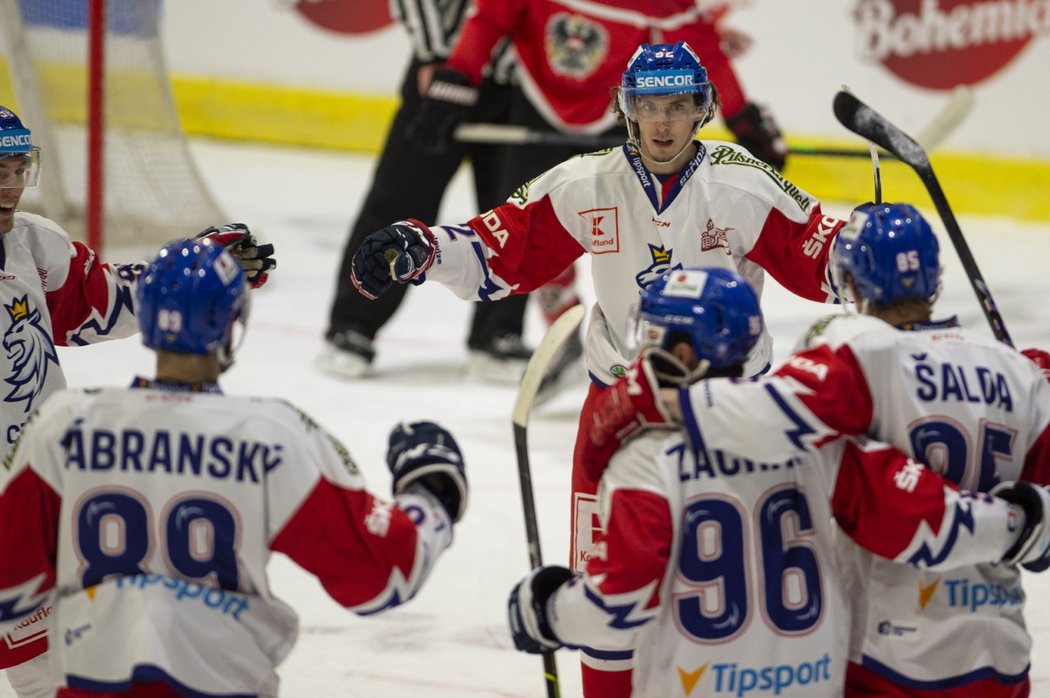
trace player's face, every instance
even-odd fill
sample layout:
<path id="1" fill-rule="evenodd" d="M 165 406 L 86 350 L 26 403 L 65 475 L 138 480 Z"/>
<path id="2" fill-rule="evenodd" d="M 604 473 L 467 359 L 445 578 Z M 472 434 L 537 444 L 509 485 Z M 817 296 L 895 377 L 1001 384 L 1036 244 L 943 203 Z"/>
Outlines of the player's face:
<path id="1" fill-rule="evenodd" d="M 695 103 L 693 94 L 673 95 L 641 96 L 636 98 L 635 107 L 635 115 L 638 125 L 642 154 L 652 161 L 665 162 L 674 158 L 674 162 L 668 164 L 679 167 L 693 155 L 692 149 L 682 152 L 693 136 L 695 123 L 702 117 Z M 678 154 L 683 155 L 683 162 L 679 163 Z"/>
<path id="2" fill-rule="evenodd" d="M 29 175 L 30 159 L 26 156 L 19 155 L 11 157 L 0 157 L 0 234 L 5 234 L 12 229 L 14 213 L 24 190 Z"/>

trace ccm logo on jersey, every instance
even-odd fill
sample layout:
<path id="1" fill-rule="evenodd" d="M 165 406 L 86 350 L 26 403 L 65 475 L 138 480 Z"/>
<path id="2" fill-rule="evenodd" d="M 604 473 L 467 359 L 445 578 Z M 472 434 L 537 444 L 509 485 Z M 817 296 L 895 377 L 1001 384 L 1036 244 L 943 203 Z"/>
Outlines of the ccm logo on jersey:
<path id="1" fill-rule="evenodd" d="M 803 253 L 808 257 L 816 259 L 824 247 L 827 242 L 828 235 L 833 232 L 839 221 L 831 216 L 824 216 L 818 225 L 817 229 L 807 241 L 803 245 Z"/>

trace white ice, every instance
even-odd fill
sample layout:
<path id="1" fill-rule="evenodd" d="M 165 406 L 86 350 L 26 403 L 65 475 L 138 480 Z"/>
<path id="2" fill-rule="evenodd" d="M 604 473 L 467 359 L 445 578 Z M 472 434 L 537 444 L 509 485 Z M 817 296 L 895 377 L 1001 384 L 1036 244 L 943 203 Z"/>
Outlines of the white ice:
<path id="1" fill-rule="evenodd" d="M 297 698 L 338 695 L 395 698 L 544 697 L 541 658 L 514 652 L 506 629 L 505 609 L 508 590 L 529 568 L 510 416 L 516 388 L 479 383 L 463 375 L 470 307 L 437 284 L 412 289 L 395 317 L 379 336 L 375 378 L 350 382 L 335 380 L 319 372 L 313 363 L 321 345 L 342 247 L 370 180 L 372 159 L 324 152 L 268 148 L 217 142 L 195 142 L 192 147 L 207 181 L 232 220 L 247 222 L 260 236 L 277 244 L 280 266 L 269 285 L 255 295 L 248 334 L 236 365 L 222 382 L 228 393 L 284 396 L 304 409 L 347 444 L 374 491 L 387 493 L 391 482 L 383 461 L 388 431 L 397 420 L 435 419 L 454 431 L 465 453 L 471 489 L 470 506 L 451 547 L 416 600 L 379 617 L 357 618 L 330 600 L 317 582 L 280 555 L 270 566 L 274 589 L 300 612 L 301 628 L 297 647 L 281 667 L 282 695 Z M 1018 347 L 1050 345 L 1050 227 L 1023 224 L 1004 219 L 962 218 L 961 225 Z M 533 414 L 529 449 L 545 562 L 567 562 L 570 458 L 583 382 Z M 122 385 L 135 373 L 150 375 L 152 355 L 133 338 L 92 347 L 63 350 L 60 357 L 72 385 Z M 781 360 L 811 321 L 833 309 L 792 297 L 770 280 L 762 302 Z M 1050 694 L 1050 576 L 1027 575 L 1028 621 L 1035 640 L 1032 672 L 1035 696 Z M 987 327 L 955 252 L 942 234 L 946 279 L 938 314 L 958 313 L 965 326 Z M 447 222 L 464 220 L 475 212 L 467 178 L 460 174 L 448 196 L 440 219 Z M 562 696 L 580 696 L 578 656 L 565 650 L 557 654 Z M 527 338 L 536 343 L 544 332 L 536 310 L 529 308 Z M 830 212 L 845 216 L 852 204 L 824 204 Z M 585 296 L 590 297 L 586 264 L 578 264 Z M 405 197 L 411 196 L 412 172 L 404 172 Z M 927 201 L 918 201 L 933 220 L 937 217 Z M 870 198 L 870 191 L 857 191 L 858 202 Z M 112 249 L 107 259 L 128 261 Z M 12 695 L 4 684 L 0 697 Z"/>

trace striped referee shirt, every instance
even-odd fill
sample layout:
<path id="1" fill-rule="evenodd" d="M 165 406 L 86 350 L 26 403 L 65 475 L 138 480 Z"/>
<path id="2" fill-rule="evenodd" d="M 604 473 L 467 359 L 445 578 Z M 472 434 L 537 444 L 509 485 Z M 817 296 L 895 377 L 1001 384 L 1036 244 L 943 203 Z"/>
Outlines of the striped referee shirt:
<path id="1" fill-rule="evenodd" d="M 390 10 L 393 17 L 402 23 L 409 34 L 415 56 L 418 61 L 425 63 L 441 62 L 447 59 L 462 28 L 473 0 L 390 0 Z M 485 74 L 492 74 L 497 83 L 506 84 L 511 82 L 516 58 L 508 37 L 496 44 Z"/>

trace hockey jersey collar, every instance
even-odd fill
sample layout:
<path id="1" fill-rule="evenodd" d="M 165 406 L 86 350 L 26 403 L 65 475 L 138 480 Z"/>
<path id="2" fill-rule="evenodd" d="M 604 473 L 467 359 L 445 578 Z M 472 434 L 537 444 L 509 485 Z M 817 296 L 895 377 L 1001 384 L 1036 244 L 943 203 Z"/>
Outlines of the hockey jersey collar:
<path id="1" fill-rule="evenodd" d="M 693 141 L 697 148 L 697 152 L 676 176 L 670 176 L 663 183 L 659 197 L 657 191 L 657 181 L 655 176 L 644 166 L 639 151 L 629 143 L 623 145 L 622 150 L 639 182 L 649 199 L 654 210 L 657 214 L 661 213 L 670 206 L 684 187 L 687 182 L 696 171 L 706 155 L 706 149 L 703 143 L 699 141 Z"/>
<path id="2" fill-rule="evenodd" d="M 155 379 L 149 379 L 142 377 L 135 377 L 130 387 L 133 389 L 151 389 L 169 392 L 204 393 L 217 394 L 223 394 L 220 386 L 215 382 L 208 382 L 192 384 L 168 380 Z"/>
<path id="3" fill-rule="evenodd" d="M 957 316 L 954 315 L 943 320 L 924 322 L 915 322 L 903 323 L 895 326 L 899 329 L 907 331 L 916 331 L 945 329 L 958 328 L 960 324 Z"/>

